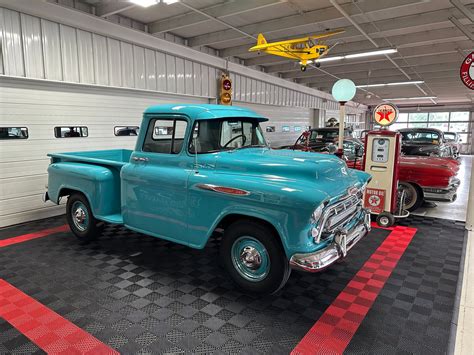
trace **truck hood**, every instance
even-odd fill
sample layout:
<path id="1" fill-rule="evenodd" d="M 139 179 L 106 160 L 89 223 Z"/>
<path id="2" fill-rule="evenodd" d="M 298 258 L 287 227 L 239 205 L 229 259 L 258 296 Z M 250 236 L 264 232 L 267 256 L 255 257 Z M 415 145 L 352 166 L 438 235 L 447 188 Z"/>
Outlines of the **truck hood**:
<path id="1" fill-rule="evenodd" d="M 282 149 L 283 150 L 277 150 L 266 148 L 249 148 L 226 152 L 219 153 L 216 162 L 215 168 L 217 173 L 221 173 L 244 175 L 252 175 L 267 178 L 273 181 L 295 182 L 306 181 L 312 183 L 321 183 L 317 188 L 332 192 L 331 196 L 347 193 L 347 189 L 354 186 L 360 187 L 369 179 L 370 175 L 347 168 L 347 164 L 334 155 L 323 154 Z"/>

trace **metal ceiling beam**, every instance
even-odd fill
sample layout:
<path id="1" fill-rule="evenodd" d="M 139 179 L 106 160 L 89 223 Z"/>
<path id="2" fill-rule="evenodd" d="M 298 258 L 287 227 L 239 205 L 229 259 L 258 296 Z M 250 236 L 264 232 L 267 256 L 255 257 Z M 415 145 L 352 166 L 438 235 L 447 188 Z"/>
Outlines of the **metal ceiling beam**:
<path id="1" fill-rule="evenodd" d="M 236 15 L 255 10 L 273 6 L 284 1 L 285 0 L 242 0 L 238 1 L 233 1 L 200 9 L 200 10 L 213 17 L 222 19 L 227 17 Z M 210 19 L 205 16 L 192 11 L 185 14 L 171 17 L 166 19 L 148 23 L 149 32 L 153 34 L 158 33 L 173 31 L 181 28 L 198 24 L 205 22 Z"/>
<path id="2" fill-rule="evenodd" d="M 405 16 L 394 18 L 389 21 L 385 19 L 373 22 L 382 32 L 376 31 L 371 23 L 364 23 L 360 25 L 364 30 L 374 38 L 379 38 L 384 35 L 389 36 L 397 35 L 397 32 L 404 34 L 412 32 L 419 32 L 428 26 L 433 26 L 448 27 L 452 26 L 448 18 L 453 15 L 455 9 L 446 9 L 426 13 L 423 17 L 418 14 Z M 345 27 L 345 32 L 339 35 L 335 38 L 327 41 L 328 43 L 333 42 L 344 42 L 360 40 L 361 36 L 357 29 L 350 27 Z M 251 43 L 249 40 L 249 44 L 221 49 L 220 53 L 222 57 L 235 56 L 246 54 Z M 268 39 L 281 41 L 294 38 L 299 35 L 297 34 L 290 37 L 276 38 L 269 37 Z M 304 30 L 300 34 L 307 34 Z"/>
<path id="3" fill-rule="evenodd" d="M 458 0 L 450 0 L 451 4 L 453 5 L 465 16 L 473 23 L 474 23 L 474 14 L 468 7 L 463 4 Z"/>
<path id="4" fill-rule="evenodd" d="M 308 25 L 328 21 L 343 19 L 342 15 L 332 7 L 307 12 L 302 15 L 299 14 L 261 22 L 240 27 L 241 30 L 249 34 L 268 33 Z M 246 37 L 232 30 L 224 30 L 193 37 L 188 39 L 189 45 L 193 47 L 228 41 Z M 412 1 L 414 0 L 397 0 L 394 4 L 394 0 L 367 0 L 360 3 L 359 7 L 362 7 L 368 14 L 404 6 L 413 6 L 417 4 L 423 3 L 427 0 Z M 349 3 L 341 6 L 350 14 L 357 14 L 359 11 L 355 4 Z"/>
<path id="5" fill-rule="evenodd" d="M 457 19 L 454 16 L 449 18 L 450 21 L 463 33 L 471 40 L 474 41 L 474 34 Z"/>
<path id="6" fill-rule="evenodd" d="M 417 67 L 417 72 L 421 74 L 446 71 L 449 70 L 454 70 L 456 67 L 456 63 L 452 62 L 450 66 L 445 63 L 427 65 L 422 67 Z M 393 68 L 390 69 L 373 70 L 371 74 L 371 80 L 374 80 L 376 78 L 387 78 L 397 77 L 403 79 L 403 81 L 407 81 L 405 77 L 397 72 L 396 73 Z M 330 82 L 335 83 L 332 79 L 327 78 L 327 76 L 312 76 L 314 77 L 303 78 L 296 81 L 301 84 L 310 84 L 314 83 L 316 84 L 324 82 Z M 348 73 L 344 75 L 344 77 L 352 80 L 357 83 L 358 82 L 362 82 L 367 80 L 367 72 L 357 72 L 353 73 Z"/>
<path id="7" fill-rule="evenodd" d="M 404 59 L 413 58 L 435 55 L 439 55 L 442 56 L 449 55 L 471 49 L 472 43 L 471 41 L 461 41 L 463 42 L 444 43 L 440 45 L 431 45 L 399 50 L 399 54 L 403 55 Z M 283 73 L 287 72 L 300 71 L 300 67 L 297 63 L 291 62 L 289 63 L 279 64 L 265 67 L 266 73 Z M 386 61 L 386 58 L 374 57 L 368 57 L 362 58 L 350 62 L 351 65 L 355 65 L 365 63 L 371 68 L 373 63 L 382 62 Z M 346 66 L 349 62 L 345 60 L 340 61 L 323 63 L 324 68 L 328 69 L 342 66 Z M 400 56 L 396 54 L 392 57 L 396 60 L 400 58 Z M 466 55 L 465 53 L 462 57 L 463 59 Z"/>
<path id="8" fill-rule="evenodd" d="M 336 75 L 348 73 L 363 72 L 367 73 L 368 70 L 374 71 L 374 70 L 395 68 L 387 60 L 370 63 L 371 64 L 365 63 L 353 64 L 347 61 L 345 63 L 351 65 L 343 65 L 335 67 L 320 66 Z M 400 63 L 396 63 L 403 68 L 409 68 L 413 66 L 420 66 L 443 63 L 459 63 L 457 56 L 440 56 L 436 54 L 422 57 L 406 58 L 406 62 L 399 59 Z M 308 69 L 306 72 L 296 71 L 283 74 L 282 77 L 288 79 L 305 78 L 317 75 L 322 75 L 317 71 Z"/>
<path id="9" fill-rule="evenodd" d="M 107 17 L 112 15 L 117 14 L 122 12 L 136 7 L 136 5 L 129 2 L 122 2 L 116 1 L 115 2 L 99 3 L 98 7 L 97 5 L 95 14 L 100 17 Z"/>
<path id="10" fill-rule="evenodd" d="M 442 43 L 449 43 L 466 40 L 466 36 L 458 31 L 456 28 L 450 28 L 448 29 L 444 29 L 425 31 L 409 34 L 391 37 L 387 37 L 398 49 L 405 48 L 410 48 L 427 45 L 432 45 Z M 356 53 L 365 51 L 374 50 L 374 46 L 366 41 L 359 41 L 339 45 L 331 52 L 331 56 L 334 55 Z M 261 56 L 245 60 L 246 65 L 272 65 L 282 63 L 288 63 L 287 59 L 274 56 L 263 55 Z M 377 40 L 380 45 L 386 44 L 386 42 L 381 40 Z"/>

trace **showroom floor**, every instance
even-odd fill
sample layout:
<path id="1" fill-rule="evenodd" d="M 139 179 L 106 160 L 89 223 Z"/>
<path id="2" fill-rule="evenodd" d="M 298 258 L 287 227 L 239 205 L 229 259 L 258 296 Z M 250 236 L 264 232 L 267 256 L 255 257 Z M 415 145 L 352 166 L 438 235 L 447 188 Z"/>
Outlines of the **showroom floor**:
<path id="1" fill-rule="evenodd" d="M 458 196 L 455 202 L 451 203 L 436 202 L 436 207 L 423 207 L 418 209 L 414 214 L 424 216 L 453 220 L 466 221 L 466 215 L 469 192 L 469 187 L 471 175 L 471 169 L 474 156 L 466 156 L 461 156 L 461 165 L 457 177 L 461 180 L 461 184 L 458 189 Z"/>
<path id="2" fill-rule="evenodd" d="M 217 263 L 217 237 L 203 250 L 199 251 L 138 234 L 113 226 L 108 226 L 103 237 L 89 245 L 81 245 L 69 231 L 62 216 L 0 230 L 0 353 L 33 353 L 114 349 L 121 353 L 288 353 L 292 350 L 303 354 L 305 348 L 330 347 L 336 352 L 389 354 L 398 352 L 444 354 L 447 350 L 453 314 L 464 236 L 464 223 L 416 216 L 411 216 L 393 230 L 375 229 L 352 250 L 346 260 L 318 274 L 293 272 L 286 287 L 278 295 L 260 297 L 244 294 L 237 290 Z"/>

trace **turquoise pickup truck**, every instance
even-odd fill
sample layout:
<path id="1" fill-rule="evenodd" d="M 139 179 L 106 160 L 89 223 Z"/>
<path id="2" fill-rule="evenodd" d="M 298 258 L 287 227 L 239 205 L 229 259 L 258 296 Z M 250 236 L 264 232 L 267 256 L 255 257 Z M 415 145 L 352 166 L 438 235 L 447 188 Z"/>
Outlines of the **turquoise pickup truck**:
<path id="1" fill-rule="evenodd" d="M 68 223 L 73 233 L 82 241 L 88 241 L 99 235 L 104 222 L 123 225 L 131 230 L 200 249 L 204 248 L 212 234 L 222 234 L 220 253 L 223 264 L 234 281 L 245 290 L 258 293 L 274 293 L 285 285 L 292 268 L 312 272 L 320 271 L 340 259 L 370 230 L 369 212 L 362 207 L 362 196 L 370 176 L 364 172 L 348 169 L 345 163 L 335 156 L 287 150 L 273 150 L 268 147 L 259 124 L 267 119 L 248 109 L 215 105 L 183 105 L 154 105 L 145 111 L 135 150 L 112 150 L 50 154 L 48 189 L 44 198 L 58 204 L 63 196 L 68 196 L 66 210 Z"/>

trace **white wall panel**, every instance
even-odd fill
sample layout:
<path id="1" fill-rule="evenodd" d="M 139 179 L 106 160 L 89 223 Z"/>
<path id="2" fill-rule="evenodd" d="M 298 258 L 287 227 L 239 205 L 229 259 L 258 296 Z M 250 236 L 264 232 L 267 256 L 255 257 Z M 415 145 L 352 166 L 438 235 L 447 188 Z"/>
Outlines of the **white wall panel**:
<path id="1" fill-rule="evenodd" d="M 262 103 L 262 82 L 260 81 L 256 81 L 255 98 L 255 102 L 258 103 Z"/>
<path id="2" fill-rule="evenodd" d="M 49 80 L 63 80 L 63 75 L 61 55 L 61 45 L 59 27 L 57 23 L 45 20 L 41 20 L 41 29 L 42 41 L 44 57 L 44 62 L 45 78 Z"/>
<path id="3" fill-rule="evenodd" d="M 157 85 L 156 64 L 155 51 L 149 49 L 145 49 L 145 55 L 146 77 L 146 88 L 149 90 L 157 90 Z"/>
<path id="4" fill-rule="evenodd" d="M 122 73 L 122 87 L 134 88 L 134 74 L 133 51 L 133 47 L 130 43 L 121 42 L 121 51 Z"/>
<path id="5" fill-rule="evenodd" d="M 6 9 L 1 9 L 3 10 L 0 14 L 0 24 L 3 33 L 2 42 L 4 72 L 6 75 L 19 76 L 25 76 L 24 67 L 24 62 L 20 26 L 20 16 L 18 12 L 13 11 Z"/>
<path id="6" fill-rule="evenodd" d="M 134 71 L 135 75 L 135 88 L 146 89 L 145 70 L 145 49 L 142 47 L 134 45 L 133 48 Z"/>
<path id="7" fill-rule="evenodd" d="M 232 90 L 235 102 L 236 101 L 240 101 L 241 99 L 241 84 L 240 86 L 241 80 L 241 76 L 236 74 L 235 76 L 234 74 L 233 90 Z"/>
<path id="8" fill-rule="evenodd" d="M 206 65 L 201 64 L 201 85 L 202 83 L 201 90 L 201 94 L 204 96 L 209 96 L 209 67 Z"/>
<path id="9" fill-rule="evenodd" d="M 158 52 L 155 53 L 156 57 L 156 61 L 157 81 L 157 90 L 163 92 L 168 91 L 167 88 L 167 80 L 166 61 L 166 57 L 164 53 L 156 51 Z"/>
<path id="10" fill-rule="evenodd" d="M 202 95 L 201 78 L 201 64 L 194 62 L 193 63 L 193 87 L 194 95 L 200 96 Z"/>
<path id="11" fill-rule="evenodd" d="M 58 207 L 49 203 L 45 204 L 40 200 L 47 180 L 46 170 L 49 163 L 47 153 L 107 149 L 134 148 L 136 137 L 114 137 L 114 125 L 136 125 L 140 123 L 142 114 L 145 108 L 153 104 L 180 102 L 189 103 L 207 103 L 207 99 L 173 95 L 150 93 L 136 93 L 131 90 L 84 87 L 73 85 L 48 83 L 5 78 L 0 81 L 0 120 L 2 124 L 24 126 L 28 127 L 30 136 L 28 140 L 0 141 L 0 227 L 64 213 L 64 207 Z M 60 125 L 79 125 L 83 125 L 89 127 L 89 138 L 61 139 L 54 138 L 54 127 Z"/>
<path id="12" fill-rule="evenodd" d="M 93 46 L 92 41 L 92 33 L 80 30 L 77 30 L 78 52 L 80 83 L 95 83 L 94 76 Z"/>
<path id="13" fill-rule="evenodd" d="M 73 82 L 79 82 L 79 76 L 78 53 L 77 44 L 76 29 L 68 26 L 60 25 L 61 50 L 62 60 L 63 73 L 63 77 L 64 81 Z"/>
<path id="14" fill-rule="evenodd" d="M 2 48 L 3 38 L 3 29 L 4 25 L 3 12 L 3 8 L 0 8 L 0 48 Z M 3 53 L 0 52 L 0 74 L 4 74 L 3 67 Z"/>
<path id="15" fill-rule="evenodd" d="M 176 93 L 176 63 L 175 61 L 176 57 L 167 54 L 166 57 L 166 63 L 167 83 L 167 92 Z"/>
<path id="16" fill-rule="evenodd" d="M 25 72 L 27 77 L 36 78 L 44 78 L 43 52 L 41 40 L 41 26 L 40 21 L 37 17 L 21 14 L 22 41 L 23 45 Z"/>
<path id="17" fill-rule="evenodd" d="M 189 60 L 185 60 L 185 93 L 188 95 L 194 95 L 194 87 L 193 82 L 194 78 L 193 73 L 193 62 Z"/>
<path id="18" fill-rule="evenodd" d="M 95 83 L 101 85 L 109 85 L 108 60 L 107 39 L 106 37 L 94 34 L 93 37 L 93 49 L 94 63 L 95 79 Z"/>
<path id="19" fill-rule="evenodd" d="M 176 77 L 177 89 L 177 93 L 182 94 L 186 93 L 185 92 L 185 74 L 184 59 L 179 57 L 176 57 Z"/>
<path id="20" fill-rule="evenodd" d="M 120 43 L 118 40 L 107 38 L 108 63 L 109 85 L 118 87 L 122 86 L 122 71 L 121 52 Z"/>
<path id="21" fill-rule="evenodd" d="M 217 95 L 218 80 L 216 68 L 212 67 L 209 67 L 209 96 L 216 99 Z"/>

